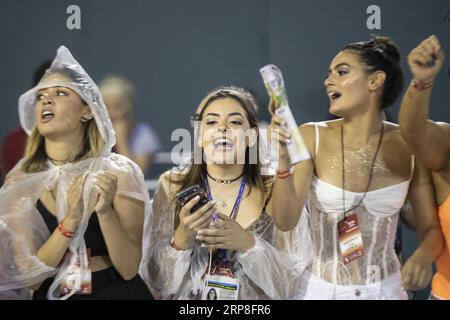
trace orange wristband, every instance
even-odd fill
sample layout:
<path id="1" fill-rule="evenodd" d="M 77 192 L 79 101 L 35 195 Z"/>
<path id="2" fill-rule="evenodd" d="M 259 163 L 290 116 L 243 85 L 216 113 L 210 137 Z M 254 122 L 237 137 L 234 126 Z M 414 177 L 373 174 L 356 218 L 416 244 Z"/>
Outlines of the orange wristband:
<path id="1" fill-rule="evenodd" d="M 285 179 L 289 177 L 291 174 L 290 170 L 285 170 L 287 171 L 277 171 L 277 177 L 281 179 Z"/>
<path id="2" fill-rule="evenodd" d="M 72 238 L 74 237 L 75 233 L 70 231 L 65 228 L 64 227 L 60 222 L 57 227 L 57 230 L 64 236 L 68 238 Z"/>

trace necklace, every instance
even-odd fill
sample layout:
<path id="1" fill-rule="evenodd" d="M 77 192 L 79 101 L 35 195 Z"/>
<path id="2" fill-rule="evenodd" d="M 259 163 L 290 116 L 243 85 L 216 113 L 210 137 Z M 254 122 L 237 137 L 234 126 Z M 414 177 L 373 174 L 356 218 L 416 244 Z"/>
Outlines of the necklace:
<path id="1" fill-rule="evenodd" d="M 208 171 L 207 170 L 207 174 L 209 178 L 218 183 L 223 184 L 229 184 L 236 181 L 241 178 L 244 174 L 244 172 L 243 172 L 237 177 L 233 179 L 229 180 L 224 180 L 215 178 L 210 175 Z"/>
<path id="2" fill-rule="evenodd" d="M 378 143 L 371 165 L 371 169 L 370 169 L 368 182 L 363 196 L 357 204 L 348 210 L 345 210 L 345 170 L 344 147 L 344 135 L 343 124 L 341 127 L 341 145 L 342 167 L 342 189 L 343 207 L 343 211 L 344 219 L 348 212 L 350 212 L 357 208 L 361 205 L 367 194 L 370 187 L 373 176 L 375 163 L 383 140 L 384 132 L 384 121 L 381 127 L 379 139 Z"/>
<path id="3" fill-rule="evenodd" d="M 233 193 L 224 200 L 220 198 L 216 195 L 214 195 L 214 199 L 217 201 L 218 207 L 222 208 L 220 209 L 224 209 L 226 208 L 228 204 L 227 204 L 230 199 L 234 196 L 236 195 Z"/>
<path id="4" fill-rule="evenodd" d="M 240 203 L 242 199 L 245 187 L 245 176 L 243 176 L 242 179 L 240 186 L 239 192 L 238 194 L 232 210 L 231 209 L 230 217 L 235 220 L 239 209 Z M 210 187 L 208 181 L 208 180 L 205 176 L 204 179 L 204 183 L 208 197 L 209 200 L 213 200 L 213 199 Z M 226 209 L 227 205 L 226 201 L 222 203 L 222 207 Z M 216 212 L 214 212 L 213 217 L 213 221 L 215 221 L 214 215 L 215 217 Z M 231 198 L 229 196 L 227 200 Z"/>
<path id="5" fill-rule="evenodd" d="M 53 162 L 59 163 L 61 164 L 65 164 L 69 162 L 73 161 L 73 157 L 71 157 L 65 160 L 57 160 L 52 158 L 47 155 L 47 158 Z"/>

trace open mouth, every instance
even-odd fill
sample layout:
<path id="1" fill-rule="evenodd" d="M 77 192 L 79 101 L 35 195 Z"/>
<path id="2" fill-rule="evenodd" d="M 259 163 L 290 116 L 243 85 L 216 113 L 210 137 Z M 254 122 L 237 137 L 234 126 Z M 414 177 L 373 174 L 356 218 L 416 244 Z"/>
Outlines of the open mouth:
<path id="1" fill-rule="evenodd" d="M 216 150 L 231 150 L 233 147 L 233 142 L 231 139 L 227 138 L 218 138 L 214 140 L 214 146 Z"/>
<path id="2" fill-rule="evenodd" d="M 331 102 L 333 102 L 340 98 L 343 95 L 340 92 L 336 91 L 332 91 L 328 92 L 328 94 L 329 97 Z"/>
<path id="3" fill-rule="evenodd" d="M 42 123 L 46 123 L 52 120 L 54 117 L 55 116 L 54 113 L 48 110 L 44 110 L 43 112 L 42 110 L 41 117 L 41 121 Z"/>

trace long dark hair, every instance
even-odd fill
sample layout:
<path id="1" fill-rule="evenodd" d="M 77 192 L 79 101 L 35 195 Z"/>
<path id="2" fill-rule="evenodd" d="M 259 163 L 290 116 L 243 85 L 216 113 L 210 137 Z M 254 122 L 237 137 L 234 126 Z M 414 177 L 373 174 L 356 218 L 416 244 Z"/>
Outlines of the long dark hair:
<path id="1" fill-rule="evenodd" d="M 204 112 L 208 105 L 217 100 L 227 98 L 233 99 L 240 103 L 245 112 L 251 128 L 257 131 L 257 140 L 254 146 L 256 148 L 257 160 L 255 164 L 251 164 L 249 160 L 249 146 L 246 150 L 244 169 L 244 175 L 249 188 L 248 194 L 250 194 L 253 186 L 265 193 L 269 191 L 269 184 L 273 177 L 261 175 L 261 161 L 259 153 L 259 146 L 258 113 L 258 107 L 254 98 L 248 91 L 240 87 L 230 86 L 224 86 L 215 89 L 208 93 L 199 106 L 194 117 L 195 121 L 201 121 L 203 117 Z M 192 185 L 197 184 L 205 190 L 203 178 L 206 176 L 206 164 L 202 160 L 200 164 L 195 163 L 193 154 L 190 164 L 186 167 L 187 171 L 182 169 L 180 174 L 171 174 L 168 178 L 170 183 L 176 184 L 178 186 L 177 190 L 182 190 Z M 175 228 L 179 223 L 179 213 L 181 208 L 177 203 L 176 211 Z M 203 148 L 201 151 L 203 156 Z M 197 143 L 194 140 L 194 145 Z"/>

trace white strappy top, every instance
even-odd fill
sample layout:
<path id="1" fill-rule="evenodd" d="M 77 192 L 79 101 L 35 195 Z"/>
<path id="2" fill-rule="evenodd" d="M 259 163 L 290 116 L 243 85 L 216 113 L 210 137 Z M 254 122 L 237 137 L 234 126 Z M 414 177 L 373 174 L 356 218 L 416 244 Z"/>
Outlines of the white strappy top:
<path id="1" fill-rule="evenodd" d="M 409 180 L 393 185 L 367 192 L 366 196 L 360 206 L 354 210 L 357 214 L 364 245 L 365 255 L 345 265 L 343 261 L 339 246 L 339 239 L 337 225 L 343 213 L 343 190 L 314 176 L 306 205 L 309 213 L 312 243 L 314 254 L 314 260 L 309 270 L 317 276 L 327 281 L 342 285 L 362 285 L 380 281 L 391 274 L 400 270 L 400 264 L 394 250 L 394 245 L 399 213 L 405 202 L 414 170 L 414 158 L 411 156 L 411 174 Z M 357 205 L 364 196 L 364 192 L 354 192 L 345 190 L 345 209 L 347 210 Z M 319 131 L 318 124 L 314 122 L 316 139 L 315 154 L 318 155 L 319 145 Z"/>

